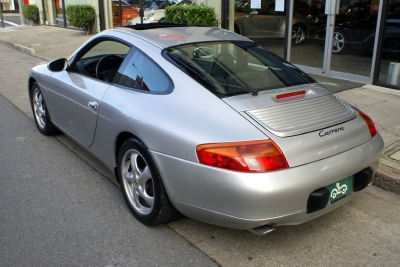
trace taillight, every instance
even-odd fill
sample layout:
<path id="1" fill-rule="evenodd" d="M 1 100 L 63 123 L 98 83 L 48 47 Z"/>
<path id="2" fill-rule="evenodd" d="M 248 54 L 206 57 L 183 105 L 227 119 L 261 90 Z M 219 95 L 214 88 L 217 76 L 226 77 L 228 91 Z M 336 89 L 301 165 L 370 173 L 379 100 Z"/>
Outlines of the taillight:
<path id="1" fill-rule="evenodd" d="M 363 118 L 367 125 L 369 129 L 371 137 L 374 137 L 376 135 L 377 131 L 373 122 L 372 119 L 361 111 L 358 111 L 360 116 Z"/>
<path id="2" fill-rule="evenodd" d="M 210 144 L 199 145 L 196 149 L 197 156 L 200 163 L 211 166 L 235 171 L 246 172 L 266 172 L 284 169 L 289 167 L 283 154 L 277 145 L 271 140 L 263 140 L 261 141 L 237 142 L 232 143 Z"/>
<path id="3" fill-rule="evenodd" d="M 281 99 L 297 96 L 301 95 L 305 95 L 307 93 L 305 92 L 307 91 L 303 90 L 301 91 L 300 91 L 288 93 L 281 94 L 276 96 L 276 99 Z"/>

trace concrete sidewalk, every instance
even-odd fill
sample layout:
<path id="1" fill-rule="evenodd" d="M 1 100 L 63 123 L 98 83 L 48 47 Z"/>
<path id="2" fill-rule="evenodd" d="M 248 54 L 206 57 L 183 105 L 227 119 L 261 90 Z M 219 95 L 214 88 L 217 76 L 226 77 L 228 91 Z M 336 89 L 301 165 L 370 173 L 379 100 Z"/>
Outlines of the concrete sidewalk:
<path id="1" fill-rule="evenodd" d="M 338 96 L 349 103 L 359 108 L 371 117 L 385 142 L 385 149 L 381 158 L 377 174 L 374 177 L 373 184 L 385 190 L 400 194 L 400 94 L 400 90 L 391 89 L 370 85 L 364 85 L 364 86 L 344 91 L 337 93 Z M 81 45 L 92 36 L 86 36 L 83 31 L 45 26 L 23 26 L 19 27 L 14 27 L 0 28 L 0 44 L 8 46 L 44 60 L 50 60 L 63 57 L 67 58 Z M 8 99 L 13 103 L 18 103 L 18 101 Z"/>

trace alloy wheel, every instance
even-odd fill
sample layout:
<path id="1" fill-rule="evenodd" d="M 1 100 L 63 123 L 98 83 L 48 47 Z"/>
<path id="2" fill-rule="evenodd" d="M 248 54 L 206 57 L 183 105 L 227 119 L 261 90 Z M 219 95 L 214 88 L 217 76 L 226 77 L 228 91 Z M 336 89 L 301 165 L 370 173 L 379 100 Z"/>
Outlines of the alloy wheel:
<path id="1" fill-rule="evenodd" d="M 292 42 L 295 44 L 299 44 L 304 42 L 305 40 L 305 31 L 302 27 L 298 26 L 294 26 L 292 30 Z"/>
<path id="2" fill-rule="evenodd" d="M 333 38 L 332 52 L 335 53 L 339 53 L 343 50 L 345 43 L 345 39 L 344 35 L 340 32 L 335 32 Z"/>
<path id="3" fill-rule="evenodd" d="M 46 126 L 46 110 L 41 91 L 37 88 L 35 88 L 33 94 L 33 100 L 32 98 L 33 104 L 34 113 L 38 126 L 42 129 L 44 129 Z"/>
<path id="4" fill-rule="evenodd" d="M 128 149 L 124 154 L 121 163 L 121 173 L 123 178 L 122 185 L 129 201 L 132 207 L 137 213 L 142 215 L 146 215 L 150 214 L 153 209 L 154 205 L 154 188 L 152 176 L 149 166 L 145 159 L 139 151 L 135 149 Z"/>

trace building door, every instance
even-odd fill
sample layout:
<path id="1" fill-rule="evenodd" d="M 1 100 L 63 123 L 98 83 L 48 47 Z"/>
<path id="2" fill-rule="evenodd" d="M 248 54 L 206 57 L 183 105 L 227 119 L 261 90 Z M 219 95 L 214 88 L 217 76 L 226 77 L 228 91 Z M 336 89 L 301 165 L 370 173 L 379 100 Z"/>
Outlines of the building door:
<path id="1" fill-rule="evenodd" d="M 310 16 L 317 28 L 315 32 L 308 31 L 307 42 L 304 42 L 304 46 L 291 46 L 290 51 L 290 61 L 298 65 L 307 72 L 355 81 L 363 83 L 369 83 L 371 72 L 373 56 L 372 52 L 366 43 L 367 39 L 374 43 L 379 17 L 378 15 L 380 0 L 303 0 L 302 2 L 308 4 L 314 13 Z M 294 0 L 293 13 L 293 19 L 299 9 Z"/>

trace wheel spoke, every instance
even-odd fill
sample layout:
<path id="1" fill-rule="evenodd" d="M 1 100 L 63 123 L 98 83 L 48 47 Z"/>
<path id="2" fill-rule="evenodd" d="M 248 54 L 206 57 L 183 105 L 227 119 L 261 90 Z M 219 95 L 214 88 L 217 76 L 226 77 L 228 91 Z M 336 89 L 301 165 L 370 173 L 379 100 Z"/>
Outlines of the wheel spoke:
<path id="1" fill-rule="evenodd" d="M 150 179 L 151 179 L 151 174 L 150 170 L 148 166 L 146 166 L 144 170 L 140 173 L 139 174 L 138 179 L 138 183 L 143 187 L 145 187 L 146 182 Z"/>
<path id="2" fill-rule="evenodd" d="M 154 201 L 154 197 L 149 196 L 144 190 L 142 191 L 143 190 L 138 190 L 139 196 L 151 207 L 153 207 Z"/>
<path id="3" fill-rule="evenodd" d="M 38 107 L 40 106 L 39 95 L 37 92 L 35 95 L 35 102 Z"/>
<path id="4" fill-rule="evenodd" d="M 46 111 L 44 109 L 40 108 L 38 110 L 38 115 L 43 118 L 45 118 L 46 114 Z"/>
<path id="5" fill-rule="evenodd" d="M 129 169 L 127 167 L 124 174 L 124 176 L 125 180 L 130 183 L 132 184 L 134 181 L 135 180 L 133 174 L 127 170 Z"/>
<path id="6" fill-rule="evenodd" d="M 130 160 L 131 166 L 131 170 L 132 174 L 135 180 L 139 177 L 141 172 L 140 171 L 138 167 L 138 163 L 137 161 L 139 156 L 140 155 L 136 153 L 132 153 L 131 156 Z"/>
<path id="7" fill-rule="evenodd" d="M 39 106 L 43 107 L 42 106 L 43 98 L 42 99 L 42 94 L 39 94 L 38 100 L 39 102 Z"/>

